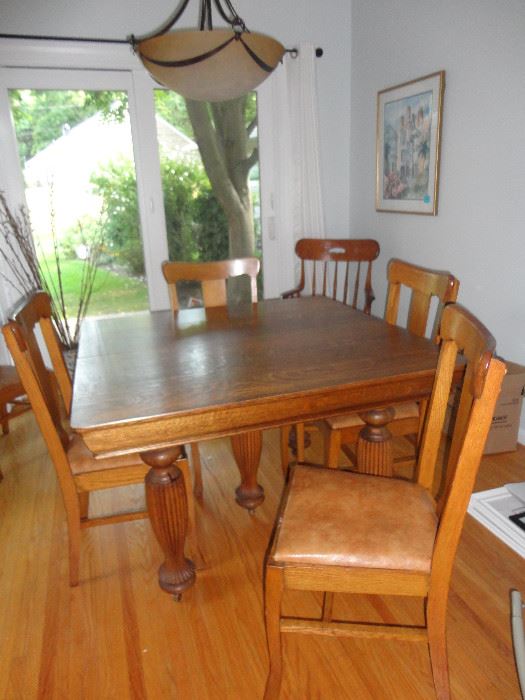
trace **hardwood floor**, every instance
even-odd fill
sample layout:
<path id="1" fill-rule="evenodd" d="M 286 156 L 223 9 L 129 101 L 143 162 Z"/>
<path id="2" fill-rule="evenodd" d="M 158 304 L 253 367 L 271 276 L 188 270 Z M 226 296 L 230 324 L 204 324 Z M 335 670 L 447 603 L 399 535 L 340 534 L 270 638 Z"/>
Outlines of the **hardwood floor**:
<path id="1" fill-rule="evenodd" d="M 233 495 L 239 477 L 226 439 L 201 445 L 205 495 L 198 507 L 199 535 L 208 568 L 199 571 L 196 585 L 177 603 L 157 587 L 157 571 L 161 556 L 146 520 L 84 530 L 81 553 L 81 583 L 77 589 L 69 589 L 67 575 L 67 548 L 64 510 L 54 473 L 31 412 L 12 421 L 10 434 L 0 441 L 0 465 L 5 477 L 0 484 L 0 698 L 29 700 L 33 698 L 106 699 L 256 700 L 262 697 L 267 665 L 262 608 L 262 563 L 282 486 L 278 431 L 266 433 L 259 479 L 266 492 L 266 500 L 253 517 L 236 505 Z M 449 651 L 453 697 L 457 700 L 518 700 L 520 696 L 513 658 L 509 618 L 509 590 L 516 587 L 525 593 L 525 568 L 523 560 L 468 515 L 454 573 L 449 609 Z M 405 700 L 434 698 L 426 648 L 398 643 L 293 636 L 285 639 L 286 670 L 282 698 L 291 699 Z M 336 604 L 336 615 L 390 621 L 398 614 L 418 622 L 421 611 L 420 603 L 363 596 L 358 599 L 339 598 Z M 492 488 L 511 481 L 525 481 L 525 447 L 515 453 L 484 458 L 476 490 Z M 286 601 L 290 612 L 315 615 L 319 601 L 311 595 L 297 594 Z M 99 510 L 122 507 L 129 493 L 99 496 L 93 505 Z M 135 488 L 131 500 L 142 501 L 142 489 Z"/>

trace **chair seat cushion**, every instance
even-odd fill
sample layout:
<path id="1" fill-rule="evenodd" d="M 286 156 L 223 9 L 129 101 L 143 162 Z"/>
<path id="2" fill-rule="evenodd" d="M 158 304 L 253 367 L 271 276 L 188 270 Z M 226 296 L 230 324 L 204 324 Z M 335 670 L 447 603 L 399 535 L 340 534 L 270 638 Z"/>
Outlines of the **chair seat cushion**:
<path id="1" fill-rule="evenodd" d="M 81 438 L 78 434 L 72 434 L 67 452 L 72 472 L 76 475 L 109 469 L 142 465 L 146 467 L 137 454 L 118 455 L 113 457 L 95 458 L 93 454 L 87 447 Z"/>
<path id="2" fill-rule="evenodd" d="M 363 422 L 356 412 L 351 414 L 349 414 L 326 419 L 327 423 L 332 430 L 341 430 L 345 428 L 364 426 L 364 420 Z M 406 403 L 395 404 L 393 407 L 395 411 L 394 421 L 399 420 L 404 420 L 410 418 L 418 419 L 419 415 L 419 408 L 417 402 L 404 402 Z"/>
<path id="3" fill-rule="evenodd" d="M 434 500 L 426 490 L 417 484 L 402 480 L 353 473 L 337 470 L 298 465 L 290 476 L 291 482 L 274 549 L 273 560 L 281 562 L 419 571 L 429 573 L 437 525 Z"/>

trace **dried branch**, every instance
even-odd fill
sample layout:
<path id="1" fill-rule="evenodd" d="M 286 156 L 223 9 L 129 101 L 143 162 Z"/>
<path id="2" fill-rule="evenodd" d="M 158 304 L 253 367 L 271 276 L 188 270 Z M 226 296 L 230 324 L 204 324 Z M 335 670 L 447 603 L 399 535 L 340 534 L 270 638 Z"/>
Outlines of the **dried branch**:
<path id="1" fill-rule="evenodd" d="M 99 231 L 98 237 L 88 242 L 89 253 L 83 264 L 81 278 L 80 295 L 76 312 L 73 332 L 66 307 L 59 241 L 56 234 L 54 209 L 51 218 L 51 231 L 53 247 L 53 259 L 57 274 L 57 284 L 53 280 L 53 275 L 46 256 L 37 256 L 29 214 L 24 206 L 15 214 L 10 210 L 5 195 L 0 191 L 0 259 L 4 261 L 9 273 L 0 272 L 1 277 L 9 283 L 20 296 L 42 289 L 50 296 L 51 301 L 52 315 L 56 330 L 62 344 L 67 348 L 75 347 L 78 341 L 81 324 L 86 315 L 93 290 L 99 258 L 103 245 L 103 234 Z M 82 228 L 79 222 L 79 227 L 82 235 Z"/>

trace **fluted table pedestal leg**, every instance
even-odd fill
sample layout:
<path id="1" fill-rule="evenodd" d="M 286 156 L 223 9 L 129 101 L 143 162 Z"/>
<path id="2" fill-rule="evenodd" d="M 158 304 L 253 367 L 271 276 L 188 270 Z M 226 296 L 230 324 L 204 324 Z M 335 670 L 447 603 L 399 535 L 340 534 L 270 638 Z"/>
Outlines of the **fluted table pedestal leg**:
<path id="1" fill-rule="evenodd" d="M 188 506 L 183 474 L 176 461 L 187 459 L 181 446 L 143 452 L 141 454 L 142 460 L 151 467 L 145 479 L 147 505 L 153 530 L 166 559 L 159 569 L 159 584 L 162 589 L 179 597 L 183 591 L 192 586 L 195 580 L 195 568 L 193 562 L 184 556 L 185 541 L 188 528 Z"/>
<path id="2" fill-rule="evenodd" d="M 358 415 L 366 424 L 360 432 L 357 445 L 357 465 L 358 471 L 369 474 L 392 477 L 393 473 L 393 463 L 392 436 L 386 425 L 394 419 L 395 412 L 392 407 L 381 409 L 373 409 Z"/>
<path id="3" fill-rule="evenodd" d="M 236 500 L 239 505 L 248 510 L 252 511 L 264 501 L 264 490 L 257 482 L 257 472 L 259 464 L 262 447 L 262 435 L 261 431 L 250 432 L 232 436 L 231 441 L 233 451 L 239 470 L 241 477 L 241 483 L 236 490 Z"/>

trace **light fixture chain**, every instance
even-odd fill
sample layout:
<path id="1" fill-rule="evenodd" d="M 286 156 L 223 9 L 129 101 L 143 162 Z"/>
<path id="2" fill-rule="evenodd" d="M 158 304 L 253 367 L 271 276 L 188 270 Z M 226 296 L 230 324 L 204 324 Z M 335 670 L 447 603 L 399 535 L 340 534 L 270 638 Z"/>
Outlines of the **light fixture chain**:
<path id="1" fill-rule="evenodd" d="M 221 0 L 215 0 L 215 4 L 221 17 L 235 30 L 236 27 L 240 29 L 241 32 L 248 31 L 246 25 L 233 6 L 230 0 L 225 0 L 225 3 L 230 13 L 230 15 L 227 14 L 222 6 Z"/>
<path id="2" fill-rule="evenodd" d="M 211 0 L 201 0 L 200 28 L 201 31 L 205 29 L 209 30 L 213 30 L 212 17 Z"/>

